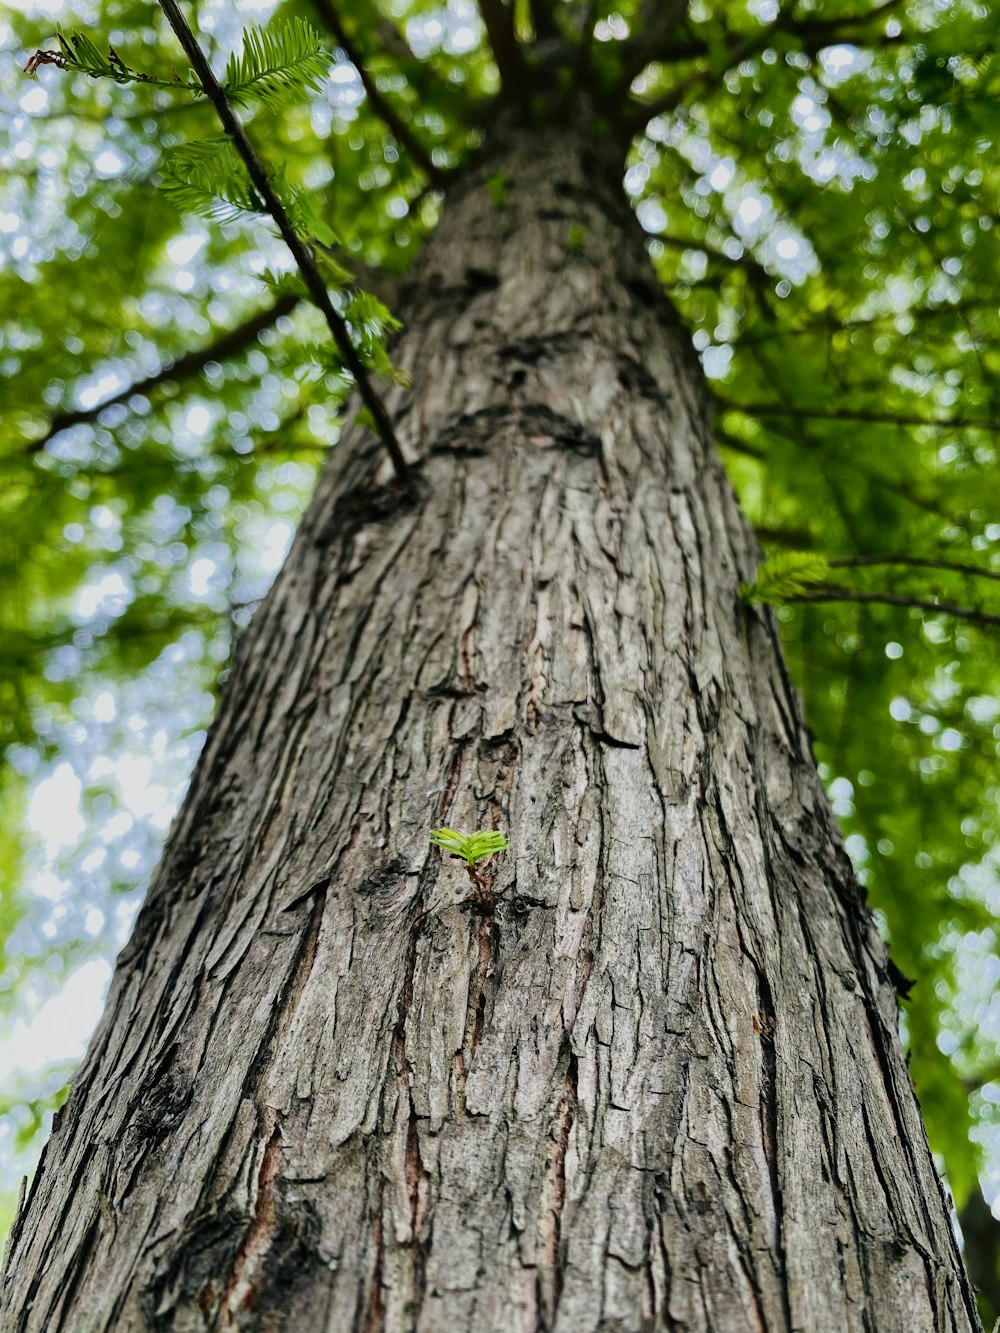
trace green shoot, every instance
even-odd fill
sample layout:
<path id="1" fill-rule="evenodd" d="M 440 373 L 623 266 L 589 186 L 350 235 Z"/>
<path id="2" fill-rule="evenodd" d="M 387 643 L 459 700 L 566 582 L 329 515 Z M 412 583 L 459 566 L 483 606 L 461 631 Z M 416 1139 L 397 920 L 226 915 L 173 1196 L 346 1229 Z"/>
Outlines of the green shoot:
<path id="1" fill-rule="evenodd" d="M 39 67 L 50 64 L 62 69 L 85 74 L 92 78 L 109 78 L 120 84 L 142 83 L 156 87 L 198 93 L 202 91 L 200 85 L 190 72 L 185 79 L 175 72 L 169 80 L 133 69 L 127 65 L 114 48 L 109 46 L 107 57 L 102 53 L 86 33 L 78 32 L 66 35 L 57 30 L 56 37 L 60 45 L 60 50 L 38 50 L 32 55 L 24 69 L 29 78 L 36 78 Z"/>
<path id="2" fill-rule="evenodd" d="M 431 831 L 430 838 L 431 843 L 453 856 L 464 860 L 471 871 L 479 861 L 507 849 L 510 845 L 507 837 L 501 832 L 492 830 L 467 833 L 443 827 Z"/>
<path id="3" fill-rule="evenodd" d="M 576 253 L 582 250 L 586 239 L 586 230 L 582 225 L 574 224 L 569 227 L 567 238 L 567 249 L 572 253 Z"/>
<path id="4" fill-rule="evenodd" d="M 497 173 L 490 176 L 485 183 L 494 207 L 501 211 L 506 205 L 507 199 L 508 177 L 502 173 Z"/>
<path id="5" fill-rule="evenodd" d="M 234 103 L 241 104 L 253 100 L 274 108 L 283 108 L 300 99 L 304 92 L 321 88 L 333 57 L 323 47 L 318 33 L 303 19 L 295 18 L 245 30 L 242 50 L 229 58 L 222 84 L 223 93 Z M 202 86 L 190 70 L 184 78 L 174 72 L 169 80 L 131 68 L 110 45 L 106 57 L 85 32 L 73 32 L 66 36 L 60 31 L 56 34 L 60 50 L 35 51 L 24 71 L 33 78 L 41 65 L 53 64 L 62 69 L 86 74 L 92 78 L 109 78 L 120 84 L 137 83 L 173 90 L 202 93 Z"/>

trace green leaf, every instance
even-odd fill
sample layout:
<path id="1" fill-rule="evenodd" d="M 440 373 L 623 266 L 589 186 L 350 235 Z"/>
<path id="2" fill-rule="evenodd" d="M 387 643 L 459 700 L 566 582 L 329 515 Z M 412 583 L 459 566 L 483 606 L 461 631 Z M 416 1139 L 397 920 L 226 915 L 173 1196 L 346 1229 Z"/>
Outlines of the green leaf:
<path id="1" fill-rule="evenodd" d="M 268 211 L 253 185 L 246 167 L 229 138 L 224 135 L 207 140 L 184 144 L 168 150 L 162 162 L 160 187 L 182 212 L 193 212 L 224 223 L 245 214 L 263 215 Z M 269 173 L 269 182 L 297 233 L 307 240 L 315 239 L 326 245 L 334 244 L 335 234 L 316 214 L 308 197 L 302 192 L 295 192 L 287 183 L 284 166 Z"/>
<path id="2" fill-rule="evenodd" d="M 57 35 L 64 50 L 67 54 L 67 60 L 77 68 L 93 77 L 117 77 L 108 59 L 104 57 L 86 34 L 82 32 L 71 34 L 68 43 L 61 32 Z M 72 47 L 72 57 L 68 54 Z"/>
<path id="3" fill-rule="evenodd" d="M 288 106 L 299 100 L 305 91 L 319 89 L 325 81 L 332 58 L 323 48 L 318 34 L 304 19 L 296 18 L 266 26 L 246 29 L 242 51 L 231 56 L 224 75 L 223 90 L 231 101 L 238 103 L 255 100 L 274 107 Z"/>
<path id="4" fill-rule="evenodd" d="M 203 92 L 200 83 L 189 71 L 187 79 L 174 72 L 172 79 L 167 80 L 130 68 L 115 49 L 109 46 L 107 56 L 103 55 L 98 47 L 85 32 L 73 32 L 67 37 L 62 30 L 57 29 L 56 36 L 61 48 L 59 52 L 37 50 L 24 69 L 29 77 L 35 77 L 37 69 L 41 64 L 55 64 L 60 68 L 87 74 L 91 79 L 110 78 L 119 84 L 140 83 L 155 87 L 199 93 Z"/>
<path id="5" fill-rule="evenodd" d="M 758 577 L 754 583 L 742 583 L 740 590 L 741 599 L 747 604 L 762 603 L 777 605 L 804 591 L 808 586 L 824 582 L 829 578 L 830 568 L 825 558 L 810 553 L 782 552 L 767 559 L 758 572 Z"/>
<path id="6" fill-rule="evenodd" d="M 490 830 L 469 833 L 442 827 L 431 831 L 430 842 L 453 856 L 464 860 L 471 868 L 479 861 L 509 848 L 509 841 L 502 832 Z"/>
<path id="7" fill-rule="evenodd" d="M 245 166 L 227 136 L 219 136 L 211 139 L 180 145 L 168 151 L 162 162 L 160 188 L 181 212 L 193 212 L 218 221 L 231 221 L 245 213 L 263 213 L 263 204 L 251 182 Z"/>
<path id="8" fill-rule="evenodd" d="M 336 244 L 336 235 L 332 228 L 316 213 L 311 199 L 304 191 L 290 192 L 288 203 L 285 206 L 293 226 L 300 236 L 308 240 L 314 240 L 325 246 L 332 246 Z M 272 186 L 276 179 L 272 176 Z M 278 184 L 283 184 L 283 178 Z"/>

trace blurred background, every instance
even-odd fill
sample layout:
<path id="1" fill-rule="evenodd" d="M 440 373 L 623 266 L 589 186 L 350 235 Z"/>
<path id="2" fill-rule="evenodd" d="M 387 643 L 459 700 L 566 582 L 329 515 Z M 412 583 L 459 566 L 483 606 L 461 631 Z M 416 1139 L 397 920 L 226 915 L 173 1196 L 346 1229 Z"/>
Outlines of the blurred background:
<path id="1" fill-rule="evenodd" d="M 746 512 L 771 556 L 806 553 L 834 561 L 837 591 L 794 584 L 777 611 L 828 791 L 898 967 L 915 983 L 900 1018 L 932 1146 L 956 1203 L 976 1281 L 1000 1303 L 995 1213 L 1000 1214 L 1000 952 L 997 935 L 1000 552 L 997 220 L 1000 83 L 988 8 L 962 3 L 888 4 L 877 10 L 694 2 L 671 59 L 640 73 L 632 92 L 656 111 L 636 134 L 625 178 L 659 276 L 692 334 L 717 401 L 717 440 Z M 183 213 L 154 185 L 171 146 L 218 133 L 210 108 L 186 94 L 94 79 L 43 64 L 32 81 L 21 68 L 62 27 L 114 45 L 129 64 L 168 79 L 180 56 L 156 6 L 124 0 L 20 0 L 0 17 L 0 1055 L 0 1234 L 97 1019 L 112 969 L 203 741 L 236 636 L 279 568 L 325 452 L 336 445 L 347 382 L 318 350 L 324 326 L 287 280 L 289 257 L 264 220 Z M 254 139 L 335 233 L 338 260 L 399 275 L 436 219 L 447 174 L 476 146 L 497 79 L 473 0 L 241 5 L 199 4 L 198 36 L 220 70 L 245 26 L 285 13 L 307 17 L 329 50 L 327 82 L 292 107 L 246 113 Z M 567 29 L 590 31 L 595 60 L 628 37 L 636 5 L 565 4 Z"/>

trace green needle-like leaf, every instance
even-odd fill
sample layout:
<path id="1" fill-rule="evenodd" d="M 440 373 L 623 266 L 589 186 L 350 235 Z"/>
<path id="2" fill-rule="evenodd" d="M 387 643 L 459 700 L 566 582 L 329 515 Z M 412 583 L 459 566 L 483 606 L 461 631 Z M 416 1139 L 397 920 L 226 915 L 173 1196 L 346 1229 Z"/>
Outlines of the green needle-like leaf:
<path id="1" fill-rule="evenodd" d="M 472 868 L 479 861 L 508 848 L 510 842 L 502 832 L 490 830 L 467 833 L 443 827 L 431 831 L 430 841 L 444 851 L 463 860 Z"/>
<path id="2" fill-rule="evenodd" d="M 230 221 L 244 213 L 261 213 L 263 205 L 252 185 L 245 167 L 226 135 L 207 140 L 180 145 L 167 153 L 163 160 L 160 187 L 181 211 L 192 212 L 221 221 Z"/>
<path id="3" fill-rule="evenodd" d="M 305 20 L 297 18 L 265 27 L 251 27 L 245 33 L 242 51 L 232 56 L 227 64 L 222 88 L 231 101 L 240 103 L 255 99 L 269 106 L 281 107 L 294 103 L 308 89 L 318 89 L 325 80 L 332 58 L 322 47 L 319 36 Z"/>
<path id="4" fill-rule="evenodd" d="M 829 578 L 830 568 L 825 558 L 808 553 L 782 552 L 768 558 L 759 570 L 757 579 L 753 584 L 744 583 L 740 590 L 743 602 L 777 604 L 797 595 L 810 585 L 820 583 Z"/>

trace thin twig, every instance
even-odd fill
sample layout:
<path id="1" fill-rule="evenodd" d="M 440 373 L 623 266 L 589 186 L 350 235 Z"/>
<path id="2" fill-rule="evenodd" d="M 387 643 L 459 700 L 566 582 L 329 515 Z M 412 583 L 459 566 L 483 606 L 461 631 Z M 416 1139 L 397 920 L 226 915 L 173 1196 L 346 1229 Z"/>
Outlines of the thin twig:
<path id="1" fill-rule="evenodd" d="M 720 446 L 758 461 L 764 461 L 767 457 L 766 451 L 758 446 L 753 445 L 739 438 L 716 423 L 715 428 L 715 434 L 717 442 Z"/>
<path id="2" fill-rule="evenodd" d="M 311 250 L 294 229 L 285 209 L 275 193 L 266 171 L 175 0 L 159 0 L 160 6 L 177 37 L 228 135 L 247 168 L 252 183 L 295 260 L 311 297 L 324 316 L 340 355 L 356 384 L 361 398 L 372 418 L 377 434 L 390 456 L 398 481 L 410 485 L 410 470 L 385 407 L 352 341 L 346 324 L 333 306 Z"/>
<path id="3" fill-rule="evenodd" d="M 852 421 L 903 426 L 922 426 L 937 429 L 979 429 L 1000 433 L 1000 420 L 979 417 L 943 418 L 924 417 L 919 415 L 844 408 L 837 409 L 775 403 L 739 403 L 719 397 L 716 405 L 722 411 L 735 411 L 750 416 L 766 418 L 771 417 L 806 418 Z"/>
<path id="4" fill-rule="evenodd" d="M 901 566 L 908 567 L 937 569 L 1000 582 L 1000 572 L 964 563 L 952 562 L 936 558 L 900 555 L 860 554 L 850 557 L 840 557 L 828 559 L 826 563 L 831 567 Z"/>
<path id="5" fill-rule="evenodd" d="M 436 186 L 442 187 L 446 180 L 446 173 L 434 163 L 429 152 L 407 123 L 380 91 L 374 78 L 367 69 L 357 46 L 346 30 L 332 0 L 312 0 L 317 12 L 348 59 L 357 71 L 371 108 L 417 165 Z"/>
<path id="6" fill-rule="evenodd" d="M 214 342 L 166 361 L 159 369 L 139 380 L 133 381 L 120 390 L 90 407 L 62 411 L 52 416 L 45 434 L 29 442 L 25 451 L 30 455 L 40 453 L 56 435 L 74 426 L 95 421 L 107 407 L 126 402 L 134 396 L 147 394 L 165 382 L 189 378 L 201 372 L 209 363 L 229 360 L 254 343 L 261 332 L 271 327 L 298 305 L 299 299 L 296 295 L 283 295 L 270 307 L 223 334 Z"/>
<path id="7" fill-rule="evenodd" d="M 816 591 L 799 593 L 782 598 L 786 602 L 849 602 L 867 604 L 881 604 L 899 607 L 914 608 L 964 619 L 983 625 L 1000 626 L 1000 614 L 989 613 L 955 603 L 883 592 L 864 592 L 838 587 L 825 587 Z"/>

